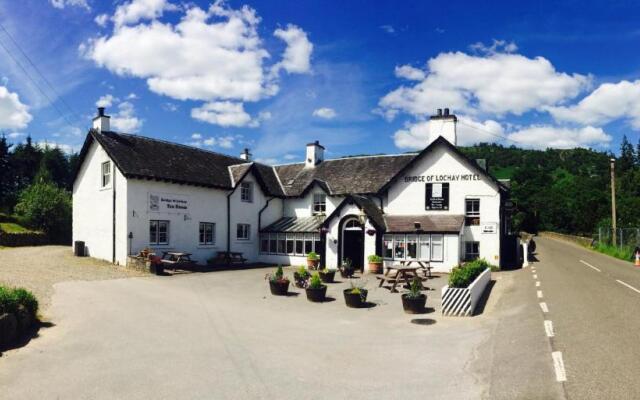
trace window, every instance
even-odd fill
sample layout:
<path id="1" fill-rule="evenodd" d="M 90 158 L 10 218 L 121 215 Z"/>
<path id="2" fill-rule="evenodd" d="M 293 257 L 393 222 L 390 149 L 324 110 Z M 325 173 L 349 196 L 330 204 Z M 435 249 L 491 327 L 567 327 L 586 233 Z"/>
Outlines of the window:
<path id="1" fill-rule="evenodd" d="M 260 239 L 260 252 L 263 254 L 265 254 L 269 252 L 269 235 L 267 234 L 261 234 Z"/>
<path id="2" fill-rule="evenodd" d="M 295 244 L 295 254 L 298 255 L 304 255 L 304 235 L 302 234 L 298 234 L 296 235 Z"/>
<path id="3" fill-rule="evenodd" d="M 319 234 L 313 234 L 314 246 L 314 251 L 319 254 L 321 253 L 321 238 Z"/>
<path id="4" fill-rule="evenodd" d="M 313 214 L 324 214 L 326 211 L 326 195 L 323 193 L 315 193 L 313 196 Z"/>
<path id="5" fill-rule="evenodd" d="M 253 187 L 252 183 L 248 182 L 243 182 L 240 187 L 241 191 L 241 201 L 246 202 L 252 202 L 253 200 Z"/>
<path id="6" fill-rule="evenodd" d="M 286 237 L 286 253 L 289 254 L 294 254 L 294 235 L 292 234 L 287 234 Z"/>
<path id="7" fill-rule="evenodd" d="M 169 243 L 169 221 L 155 220 L 150 220 L 150 238 L 149 240 L 150 244 L 155 244 L 160 245 Z"/>
<path id="8" fill-rule="evenodd" d="M 417 259 L 417 236 L 415 235 L 407 235 L 406 237 L 407 241 L 407 245 L 406 249 L 407 251 L 406 258 L 414 260 Z"/>
<path id="9" fill-rule="evenodd" d="M 280 254 L 284 254 L 285 252 L 285 234 L 278 234 L 277 239 L 277 253 Z"/>
<path id="10" fill-rule="evenodd" d="M 110 163 L 108 160 L 107 162 L 103 162 L 101 166 L 101 186 L 102 188 L 107 187 L 110 185 L 111 179 L 111 172 Z"/>
<path id="11" fill-rule="evenodd" d="M 465 255 L 464 257 L 466 261 L 471 261 L 476 259 L 479 258 L 479 242 L 470 241 L 466 241 L 468 242 L 465 242 Z"/>
<path id="12" fill-rule="evenodd" d="M 393 259 L 393 239 L 392 235 L 384 235 L 383 242 L 383 246 L 384 258 L 389 259 Z"/>
<path id="13" fill-rule="evenodd" d="M 250 225 L 248 224 L 237 224 L 237 240 L 249 240 L 250 238 Z"/>
<path id="14" fill-rule="evenodd" d="M 476 225 L 480 225 L 480 199 L 466 199 L 465 206 L 465 223 L 467 226 Z"/>
<path id="15" fill-rule="evenodd" d="M 419 238 L 419 258 L 422 260 L 430 260 L 430 236 L 428 235 L 420 235 Z"/>
<path id="16" fill-rule="evenodd" d="M 269 245 L 269 253 L 272 254 L 277 254 L 277 234 L 270 234 L 269 237 L 270 238 Z"/>
<path id="17" fill-rule="evenodd" d="M 304 247 L 304 253 L 307 254 L 313 251 L 313 238 L 312 234 L 305 234 Z"/>
<path id="18" fill-rule="evenodd" d="M 199 244 L 204 245 L 210 245 L 215 244 L 215 223 L 200 222 L 199 227 Z"/>
<path id="19" fill-rule="evenodd" d="M 443 235 L 431 235 L 431 261 L 443 261 Z"/>
<path id="20" fill-rule="evenodd" d="M 394 238 L 394 259 L 404 259 L 405 257 L 405 235 L 395 235 Z"/>

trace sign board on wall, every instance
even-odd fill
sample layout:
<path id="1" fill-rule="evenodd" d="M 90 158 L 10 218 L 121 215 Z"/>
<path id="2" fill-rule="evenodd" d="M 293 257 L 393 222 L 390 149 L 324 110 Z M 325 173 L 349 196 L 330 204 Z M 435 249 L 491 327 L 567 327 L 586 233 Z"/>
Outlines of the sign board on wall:
<path id="1" fill-rule="evenodd" d="M 425 210 L 449 210 L 449 183 L 426 183 L 426 191 Z"/>
<path id="2" fill-rule="evenodd" d="M 154 212 L 177 213 L 186 213 L 189 209 L 189 200 L 187 196 L 178 194 L 158 193 L 150 192 L 148 196 L 149 211 Z"/>
<path id="3" fill-rule="evenodd" d="M 486 224 L 482 225 L 481 230 L 482 233 L 485 234 L 493 234 L 497 233 L 497 224 L 493 223 L 489 223 L 491 224 Z"/>

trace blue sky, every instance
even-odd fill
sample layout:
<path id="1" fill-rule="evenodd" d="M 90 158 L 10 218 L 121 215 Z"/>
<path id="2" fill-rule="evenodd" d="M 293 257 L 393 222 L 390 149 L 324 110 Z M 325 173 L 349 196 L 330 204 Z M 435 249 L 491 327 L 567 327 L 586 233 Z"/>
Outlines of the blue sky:
<path id="1" fill-rule="evenodd" d="M 106 106 L 116 130 L 175 141 L 235 155 L 248 146 L 259 160 L 272 163 L 301 161 L 306 142 L 319 139 L 327 148 L 329 158 L 352 154 L 392 153 L 419 149 L 428 143 L 428 117 L 439 107 L 449 107 L 459 118 L 459 144 L 487 141 L 533 148 L 582 146 L 617 152 L 623 133 L 636 144 L 640 127 L 640 35 L 640 7 L 630 2 L 537 2 L 517 3 L 324 1 L 243 1 L 115 0 L 5 0 L 0 2 L 0 128 L 12 142 L 22 141 L 29 133 L 36 141 L 59 145 L 67 151 L 79 150 L 97 105 Z"/>

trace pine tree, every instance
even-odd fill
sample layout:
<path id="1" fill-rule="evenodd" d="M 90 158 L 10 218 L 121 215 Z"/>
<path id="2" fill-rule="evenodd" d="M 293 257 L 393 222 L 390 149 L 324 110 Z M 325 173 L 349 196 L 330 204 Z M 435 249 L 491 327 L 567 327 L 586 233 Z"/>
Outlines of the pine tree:
<path id="1" fill-rule="evenodd" d="M 11 146 L 8 142 L 4 134 L 0 138 L 0 209 L 9 209 L 12 203 L 12 198 L 15 192 L 14 189 L 14 183 L 13 170 L 10 164 L 10 153 L 9 153 Z"/>
<path id="2" fill-rule="evenodd" d="M 619 159 L 618 158 L 617 168 L 620 173 L 624 173 L 630 170 L 634 167 L 636 160 L 636 153 L 632 144 L 627 139 L 626 135 L 624 135 L 622 140 L 621 147 L 621 151 Z"/>

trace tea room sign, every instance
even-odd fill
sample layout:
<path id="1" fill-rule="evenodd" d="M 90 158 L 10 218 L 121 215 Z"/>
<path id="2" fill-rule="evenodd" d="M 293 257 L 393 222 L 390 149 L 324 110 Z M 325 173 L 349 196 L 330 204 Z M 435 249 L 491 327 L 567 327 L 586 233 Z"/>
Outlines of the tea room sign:
<path id="1" fill-rule="evenodd" d="M 157 193 L 149 192 L 149 211 L 154 212 L 181 213 L 187 212 L 189 208 L 189 201 L 187 196 L 178 194 Z"/>

